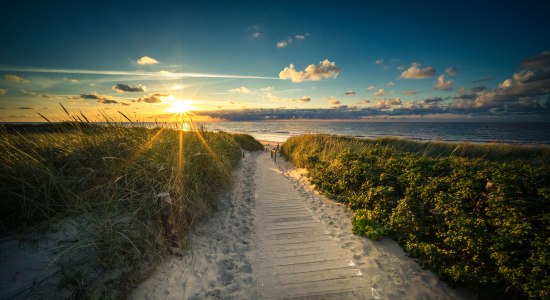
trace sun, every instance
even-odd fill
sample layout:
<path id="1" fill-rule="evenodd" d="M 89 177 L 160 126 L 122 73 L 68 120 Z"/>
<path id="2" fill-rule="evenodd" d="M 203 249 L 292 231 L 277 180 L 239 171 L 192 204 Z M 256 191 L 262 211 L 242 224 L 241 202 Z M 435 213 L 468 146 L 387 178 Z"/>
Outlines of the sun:
<path id="1" fill-rule="evenodd" d="M 186 113 L 192 109 L 191 100 L 177 100 L 172 103 L 171 107 L 169 107 L 167 111 L 169 112 L 182 114 Z"/>

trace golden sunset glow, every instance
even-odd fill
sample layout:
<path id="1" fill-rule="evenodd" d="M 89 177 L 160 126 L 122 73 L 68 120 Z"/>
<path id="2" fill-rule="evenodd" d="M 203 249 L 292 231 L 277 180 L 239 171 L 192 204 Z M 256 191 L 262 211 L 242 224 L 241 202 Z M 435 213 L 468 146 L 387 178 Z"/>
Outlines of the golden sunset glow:
<path id="1" fill-rule="evenodd" d="M 172 104 L 168 109 L 167 112 L 182 114 L 186 113 L 194 108 L 191 106 L 192 100 L 175 100 Z"/>

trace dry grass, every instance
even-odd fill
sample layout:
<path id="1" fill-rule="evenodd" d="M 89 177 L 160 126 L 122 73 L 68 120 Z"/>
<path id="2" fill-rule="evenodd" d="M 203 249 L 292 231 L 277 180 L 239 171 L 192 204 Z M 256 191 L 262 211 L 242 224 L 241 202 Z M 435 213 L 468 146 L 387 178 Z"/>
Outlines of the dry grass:
<path id="1" fill-rule="evenodd" d="M 300 166 L 304 166 L 304 159 L 308 156 L 317 155 L 323 159 L 337 156 L 341 153 L 350 151 L 354 153 L 360 153 L 369 148 L 372 144 L 377 144 L 391 148 L 401 152 L 413 153 L 418 155 L 437 158 L 451 156 L 469 158 L 482 158 L 490 161 L 505 162 L 520 159 L 543 163 L 550 163 L 550 147 L 546 146 L 533 146 L 498 143 L 484 144 L 441 142 L 434 141 L 422 142 L 396 138 L 362 139 L 322 134 L 312 134 L 289 138 L 282 149 L 282 154 L 289 156 L 292 160 Z M 315 145 L 323 145 L 323 149 L 320 152 Z M 293 153 L 301 153 L 306 155 L 293 157 Z M 304 148 L 295 151 L 297 147 Z"/>
<path id="2" fill-rule="evenodd" d="M 121 298 L 151 271 L 151 267 L 165 255 L 169 247 L 163 236 L 156 199 L 158 193 L 169 191 L 174 205 L 176 226 L 181 238 L 199 220 L 207 215 L 218 195 L 232 184 L 231 172 L 238 164 L 241 157 L 241 149 L 231 134 L 209 132 L 200 128 L 190 131 L 161 128 L 148 129 L 137 126 L 122 126 L 110 119 L 105 127 L 78 120 L 69 122 L 53 123 L 36 127 L 19 127 L 0 126 L 0 228 L 4 234 L 20 237 L 39 228 L 69 225 L 77 229 L 75 240 L 60 246 L 55 264 L 60 264 L 64 272 L 63 285 L 75 291 L 73 297 Z M 69 256 L 75 259 L 62 259 Z"/>

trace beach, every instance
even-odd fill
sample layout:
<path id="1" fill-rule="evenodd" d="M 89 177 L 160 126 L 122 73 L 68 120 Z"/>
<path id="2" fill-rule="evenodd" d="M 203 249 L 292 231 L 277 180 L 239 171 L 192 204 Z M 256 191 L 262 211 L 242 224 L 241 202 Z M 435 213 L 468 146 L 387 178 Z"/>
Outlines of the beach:
<path id="1" fill-rule="evenodd" d="M 393 240 L 384 237 L 378 242 L 352 234 L 350 217 L 352 213 L 345 205 L 330 200 L 316 192 L 304 176 L 304 170 L 295 168 L 279 156 L 277 163 L 273 162 L 268 151 L 254 153 L 247 152 L 238 170 L 233 173 L 236 181 L 233 189 L 222 196 L 214 213 L 191 233 L 182 256 L 168 257 L 150 278 L 139 285 L 130 295 L 129 299 L 241 299 L 293 297 L 339 299 L 467 299 L 474 298 L 467 291 L 450 288 L 429 270 L 422 269 L 413 259 L 409 258 Z M 275 147 L 276 143 L 267 143 L 268 150 Z"/>

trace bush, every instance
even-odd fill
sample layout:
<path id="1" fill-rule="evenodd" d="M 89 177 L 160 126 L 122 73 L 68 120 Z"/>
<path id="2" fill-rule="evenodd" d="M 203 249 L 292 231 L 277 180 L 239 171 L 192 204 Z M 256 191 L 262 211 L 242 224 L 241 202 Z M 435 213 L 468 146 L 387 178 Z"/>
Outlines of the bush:
<path id="1" fill-rule="evenodd" d="M 362 140 L 324 135 L 308 135 L 288 139 L 281 152 L 299 167 L 306 167 L 312 182 L 319 191 L 336 200 L 347 203 L 355 212 L 352 220 L 354 233 L 376 239 L 386 233 L 398 241 L 410 255 L 415 257 L 451 283 L 468 286 L 482 298 L 520 298 L 547 299 L 550 295 L 550 211 L 550 167 L 547 162 L 549 149 L 502 145 L 498 147 L 437 143 L 428 145 L 421 143 L 396 139 Z"/>

